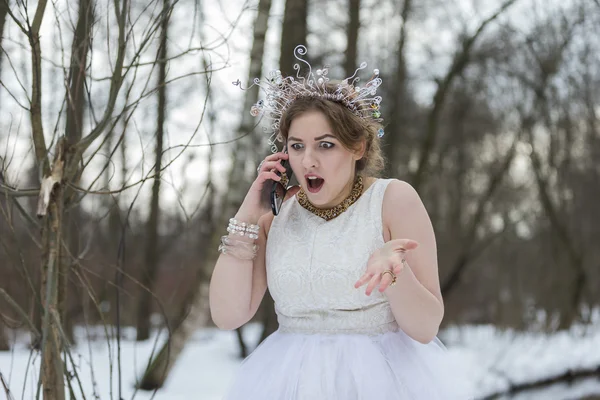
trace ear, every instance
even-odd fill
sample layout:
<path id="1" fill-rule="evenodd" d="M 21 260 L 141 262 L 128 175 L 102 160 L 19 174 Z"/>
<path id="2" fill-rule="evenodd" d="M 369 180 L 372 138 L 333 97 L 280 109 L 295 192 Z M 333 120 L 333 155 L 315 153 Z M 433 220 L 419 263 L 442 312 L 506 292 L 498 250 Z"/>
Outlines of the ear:
<path id="1" fill-rule="evenodd" d="M 364 138 L 360 143 L 360 145 L 354 153 L 354 160 L 357 161 L 363 158 L 366 151 L 366 141 Z"/>

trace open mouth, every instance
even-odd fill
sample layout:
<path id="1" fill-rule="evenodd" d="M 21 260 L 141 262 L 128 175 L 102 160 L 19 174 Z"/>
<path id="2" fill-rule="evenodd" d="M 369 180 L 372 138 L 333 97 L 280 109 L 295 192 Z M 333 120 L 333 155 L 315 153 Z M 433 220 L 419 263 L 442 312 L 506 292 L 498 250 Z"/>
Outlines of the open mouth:
<path id="1" fill-rule="evenodd" d="M 308 191 L 312 193 L 316 193 L 319 192 L 322 187 L 324 183 L 324 179 L 316 177 L 307 177 L 307 187 Z"/>

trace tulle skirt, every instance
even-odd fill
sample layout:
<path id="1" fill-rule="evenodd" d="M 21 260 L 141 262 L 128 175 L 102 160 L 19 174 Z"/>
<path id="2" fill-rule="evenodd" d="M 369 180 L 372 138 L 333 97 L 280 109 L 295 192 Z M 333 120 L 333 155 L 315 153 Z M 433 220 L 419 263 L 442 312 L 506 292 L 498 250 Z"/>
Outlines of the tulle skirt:
<path id="1" fill-rule="evenodd" d="M 230 390 L 224 400 L 402 400 L 406 399 L 439 400 L 468 399 L 469 395 L 464 378 L 456 376 L 456 370 L 446 357 L 445 348 L 437 338 L 429 344 L 422 344 L 414 340 L 401 331 L 389 332 L 375 336 L 352 334 L 314 334 L 286 333 L 278 331 L 269 337 L 247 358 L 243 361 Z"/>

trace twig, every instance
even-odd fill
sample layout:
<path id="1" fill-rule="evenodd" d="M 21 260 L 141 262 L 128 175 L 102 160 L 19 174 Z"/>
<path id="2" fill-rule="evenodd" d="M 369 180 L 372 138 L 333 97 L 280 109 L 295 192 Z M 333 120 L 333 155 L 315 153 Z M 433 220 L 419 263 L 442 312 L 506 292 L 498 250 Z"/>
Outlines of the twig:
<path id="1" fill-rule="evenodd" d="M 14 400 L 14 399 L 7 384 L 4 379 L 2 372 L 0 372 L 0 382 L 1 382 L 7 397 L 7 400 Z"/>
<path id="2" fill-rule="evenodd" d="M 12 307 L 20 316 L 23 320 L 29 327 L 29 328 L 35 335 L 38 340 L 41 338 L 41 333 L 37 329 L 33 323 L 29 318 L 25 312 L 12 298 L 4 289 L 0 288 L 0 294 Z"/>

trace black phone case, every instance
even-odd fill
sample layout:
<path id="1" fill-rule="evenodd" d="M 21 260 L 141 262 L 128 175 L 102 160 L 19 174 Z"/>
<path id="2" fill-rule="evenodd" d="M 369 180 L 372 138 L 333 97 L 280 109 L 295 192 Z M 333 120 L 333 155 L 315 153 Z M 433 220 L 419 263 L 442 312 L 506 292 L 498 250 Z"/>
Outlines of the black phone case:
<path id="1" fill-rule="evenodd" d="M 271 209 L 275 216 L 276 214 L 276 208 L 274 202 L 274 193 L 276 189 L 278 182 L 273 180 L 268 180 L 265 184 L 261 197 L 263 204 Z M 287 187 L 297 184 L 297 181 L 293 175 L 293 172 L 288 160 L 283 160 L 282 164 L 286 170 L 286 174 L 289 180 L 287 186 L 284 191 L 284 196 L 287 191 Z M 277 175 L 281 175 L 280 171 L 276 171 Z"/>

